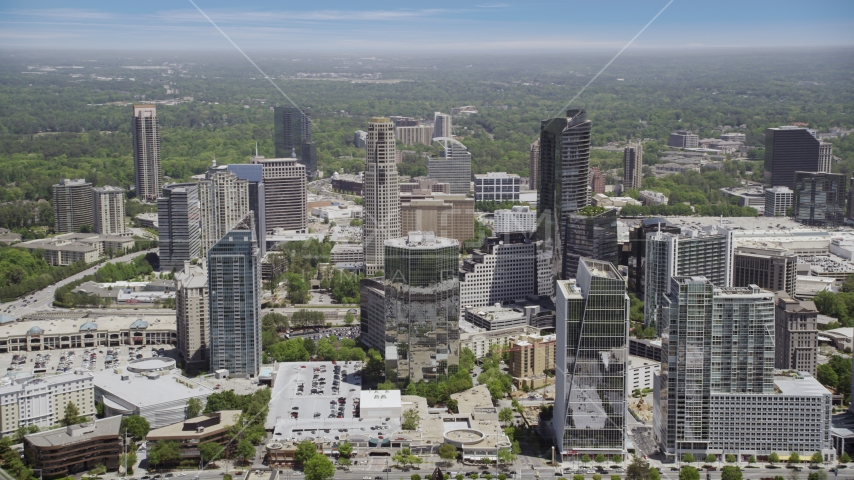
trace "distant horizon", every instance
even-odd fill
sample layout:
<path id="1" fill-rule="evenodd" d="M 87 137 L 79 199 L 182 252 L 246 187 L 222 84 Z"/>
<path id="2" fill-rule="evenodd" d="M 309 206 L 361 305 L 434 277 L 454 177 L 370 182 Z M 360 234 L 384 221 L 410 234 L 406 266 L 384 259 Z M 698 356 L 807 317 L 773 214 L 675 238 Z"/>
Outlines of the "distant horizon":
<path id="1" fill-rule="evenodd" d="M 432 1 L 429 8 L 400 8 L 400 3 L 383 0 L 355 4 L 338 0 L 323 0 L 309 5 L 261 0 L 242 4 L 239 8 L 222 0 L 197 0 L 198 6 L 243 50 L 258 52 L 314 52 L 367 54 L 513 53 L 615 50 L 621 48 L 668 4 L 668 0 L 614 0 L 606 2 L 508 2 L 465 5 L 445 0 Z M 0 48 L 132 51 L 222 51 L 235 49 L 191 3 L 154 0 L 143 5 L 90 0 L 75 3 L 73 8 L 54 0 L 39 2 L 39 9 L 22 0 L 8 0 L 0 13 Z M 792 0 L 752 2 L 721 0 L 713 4 L 676 0 L 639 36 L 629 50 L 651 50 L 785 48 L 829 48 L 854 46 L 854 8 L 844 0 L 825 0 L 810 3 Z"/>

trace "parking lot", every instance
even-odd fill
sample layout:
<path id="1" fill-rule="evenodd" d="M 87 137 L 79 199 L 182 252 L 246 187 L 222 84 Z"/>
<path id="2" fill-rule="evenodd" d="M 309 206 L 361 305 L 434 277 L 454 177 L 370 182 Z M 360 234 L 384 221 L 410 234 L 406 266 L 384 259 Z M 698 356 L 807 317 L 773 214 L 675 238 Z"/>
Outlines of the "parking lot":
<path id="1" fill-rule="evenodd" d="M 173 345 L 149 345 L 141 346 L 101 347 L 77 348 L 31 352 L 12 352 L 0 354 L 0 369 L 8 373 L 20 372 L 50 375 L 78 370 L 91 371 L 96 371 L 128 365 L 129 359 L 158 357 L 162 356 L 178 359 L 177 353 Z"/>

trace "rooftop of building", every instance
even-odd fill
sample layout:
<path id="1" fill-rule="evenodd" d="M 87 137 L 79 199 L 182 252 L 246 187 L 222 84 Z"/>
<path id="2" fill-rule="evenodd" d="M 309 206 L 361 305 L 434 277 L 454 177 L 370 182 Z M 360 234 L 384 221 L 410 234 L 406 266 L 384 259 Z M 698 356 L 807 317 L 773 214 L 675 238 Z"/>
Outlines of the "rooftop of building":
<path id="1" fill-rule="evenodd" d="M 331 253 L 346 252 L 361 252 L 365 249 L 363 244 L 343 243 L 337 243 L 332 247 Z"/>
<path id="2" fill-rule="evenodd" d="M 85 180 L 81 178 L 79 179 L 72 179 L 62 178 L 56 186 L 81 186 L 92 185 Z"/>
<path id="3" fill-rule="evenodd" d="M 662 363 L 648 358 L 633 355 L 629 355 L 629 368 L 641 368 L 647 366 L 660 366 Z"/>
<path id="4" fill-rule="evenodd" d="M 470 414 L 474 413 L 476 409 L 487 406 L 492 408 L 492 401 L 490 392 L 486 385 L 479 385 L 468 390 L 450 395 L 450 397 L 458 402 L 458 410 L 459 414 Z"/>
<path id="5" fill-rule="evenodd" d="M 0 335 L 10 337 L 24 336 L 34 328 L 39 328 L 45 335 L 65 335 L 79 333 L 82 326 L 87 323 L 94 323 L 99 331 L 112 331 L 127 330 L 133 327 L 142 329 L 150 327 L 155 330 L 176 330 L 176 318 L 174 312 L 172 315 L 159 313 L 149 314 L 143 314 L 135 312 L 135 316 L 115 316 L 109 315 L 99 316 L 97 312 L 89 313 L 85 318 L 75 318 L 51 320 L 27 320 L 19 322 L 3 324 L 0 328 Z M 145 319 L 141 321 L 147 324 L 145 328 L 140 325 L 140 318 Z"/>
<path id="6" fill-rule="evenodd" d="M 383 408 L 388 409 L 401 407 L 401 394 L 400 390 L 361 390 L 360 395 L 360 408 Z"/>
<path id="7" fill-rule="evenodd" d="M 26 440 L 33 445 L 37 447 L 54 447 L 68 445 L 101 437 L 110 436 L 115 436 L 118 442 L 119 433 L 121 425 L 122 417 L 119 415 L 77 425 L 37 433 L 26 436 Z"/>
<path id="8" fill-rule="evenodd" d="M 830 391 L 818 382 L 813 376 L 806 372 L 782 371 L 775 371 L 774 379 L 774 383 L 780 394 L 795 396 L 806 396 L 831 395 Z"/>
<path id="9" fill-rule="evenodd" d="M 157 372 L 137 373 L 130 371 L 127 366 L 122 368 L 103 370 L 94 373 L 95 388 L 138 408 L 143 408 L 173 402 L 185 402 L 191 398 L 206 397 L 215 391 L 210 388 L 181 375 L 178 369 Z M 112 403 L 111 399 L 104 397 L 105 404 Z M 114 408 L 125 408 L 120 405 L 113 405 Z"/>
<path id="10" fill-rule="evenodd" d="M 7 375 L 0 379 L 0 395 L 35 387 L 57 385 L 91 378 L 88 372 L 82 370 L 72 373 L 66 373 L 55 375 L 49 375 L 42 377 L 36 377 L 30 373 L 23 373 L 12 376 Z"/>
<path id="11" fill-rule="evenodd" d="M 111 186 L 107 185 L 105 186 L 92 188 L 95 192 L 106 193 L 122 193 L 125 191 L 121 188 L 116 186 Z"/>
<path id="12" fill-rule="evenodd" d="M 391 239 L 384 241 L 385 246 L 422 249 L 431 249 L 449 247 L 458 247 L 460 243 L 456 240 L 442 237 L 437 237 L 434 232 L 427 232 L 415 231 L 410 233 L 405 237 Z"/>
<path id="13" fill-rule="evenodd" d="M 483 179 L 484 178 L 520 178 L 519 174 L 509 174 L 506 172 L 488 172 L 484 174 L 475 174 L 474 177 Z"/>
<path id="14" fill-rule="evenodd" d="M 206 414 L 179 422 L 157 429 L 152 430 L 146 435 L 149 440 L 189 439 L 205 437 L 236 425 L 242 412 L 241 410 L 224 410 L 210 414 Z M 199 427 L 203 428 L 199 432 Z"/>

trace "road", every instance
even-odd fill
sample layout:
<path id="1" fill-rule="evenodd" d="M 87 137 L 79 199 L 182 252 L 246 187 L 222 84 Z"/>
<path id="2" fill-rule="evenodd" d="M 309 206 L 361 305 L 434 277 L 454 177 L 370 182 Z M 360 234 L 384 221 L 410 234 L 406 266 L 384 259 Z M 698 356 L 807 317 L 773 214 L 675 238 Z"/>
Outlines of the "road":
<path id="1" fill-rule="evenodd" d="M 26 307 L 22 305 L 23 298 L 9 302 L 0 304 L 0 312 L 15 317 L 20 318 L 36 311 L 49 309 L 53 302 L 56 289 L 67 284 L 80 279 L 87 275 L 92 275 L 104 264 L 98 264 L 84 271 L 69 277 L 34 293 L 27 295 L 25 299 L 34 298 Z M 150 252 L 156 253 L 159 250 L 155 248 L 150 250 L 137 252 L 109 260 L 112 263 L 125 263 L 130 261 L 137 256 L 144 255 Z M 8 307 L 10 312 L 5 312 Z"/>

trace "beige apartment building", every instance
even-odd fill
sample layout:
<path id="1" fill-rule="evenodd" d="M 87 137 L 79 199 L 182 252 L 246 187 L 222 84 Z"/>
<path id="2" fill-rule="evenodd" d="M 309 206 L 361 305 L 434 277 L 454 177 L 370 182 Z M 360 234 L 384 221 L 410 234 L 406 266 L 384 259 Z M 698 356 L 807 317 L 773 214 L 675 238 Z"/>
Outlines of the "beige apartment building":
<path id="1" fill-rule="evenodd" d="M 30 374 L 25 374 L 12 377 L 10 383 L 0 386 L 0 435 L 5 436 L 13 434 L 19 427 L 36 426 L 43 429 L 59 424 L 69 402 L 73 402 L 82 416 L 94 416 L 96 412 L 95 406 L 93 377 L 81 371 L 81 373 L 69 373 L 38 378 Z"/>
<path id="2" fill-rule="evenodd" d="M 208 347 L 209 341 L 208 282 L 204 258 L 199 265 L 192 265 L 186 261 L 182 271 L 175 274 L 176 286 L 176 316 L 177 344 L 178 350 L 188 369 L 206 370 L 209 365 Z"/>
<path id="3" fill-rule="evenodd" d="M 267 231 L 278 229 L 303 233 L 307 232 L 307 216 L 306 169 L 305 165 L 298 163 L 297 158 L 285 158 L 267 159 L 262 156 L 255 156 L 250 159 L 250 163 L 262 165 L 262 174 L 265 187 L 265 223 Z"/>
<path id="4" fill-rule="evenodd" d="M 125 203 L 124 190 L 118 187 L 110 186 L 93 188 L 94 226 L 94 232 L 99 234 L 108 235 L 123 235 L 125 232 Z"/>
<path id="5" fill-rule="evenodd" d="M 538 334 L 529 334 L 515 338 L 509 348 L 509 372 L 518 386 L 526 385 L 530 388 L 538 388 L 549 383 L 549 378 L 544 372 L 555 370 L 555 358 L 556 338 L 555 334 L 543 336 Z"/>
<path id="6" fill-rule="evenodd" d="M 434 231 L 437 236 L 456 239 L 460 244 L 474 237 L 474 200 L 463 195 L 447 195 L 441 194 L 419 195 L 417 191 L 411 195 L 401 196 L 400 216 L 401 220 L 401 230 L 404 234 L 413 231 Z"/>

